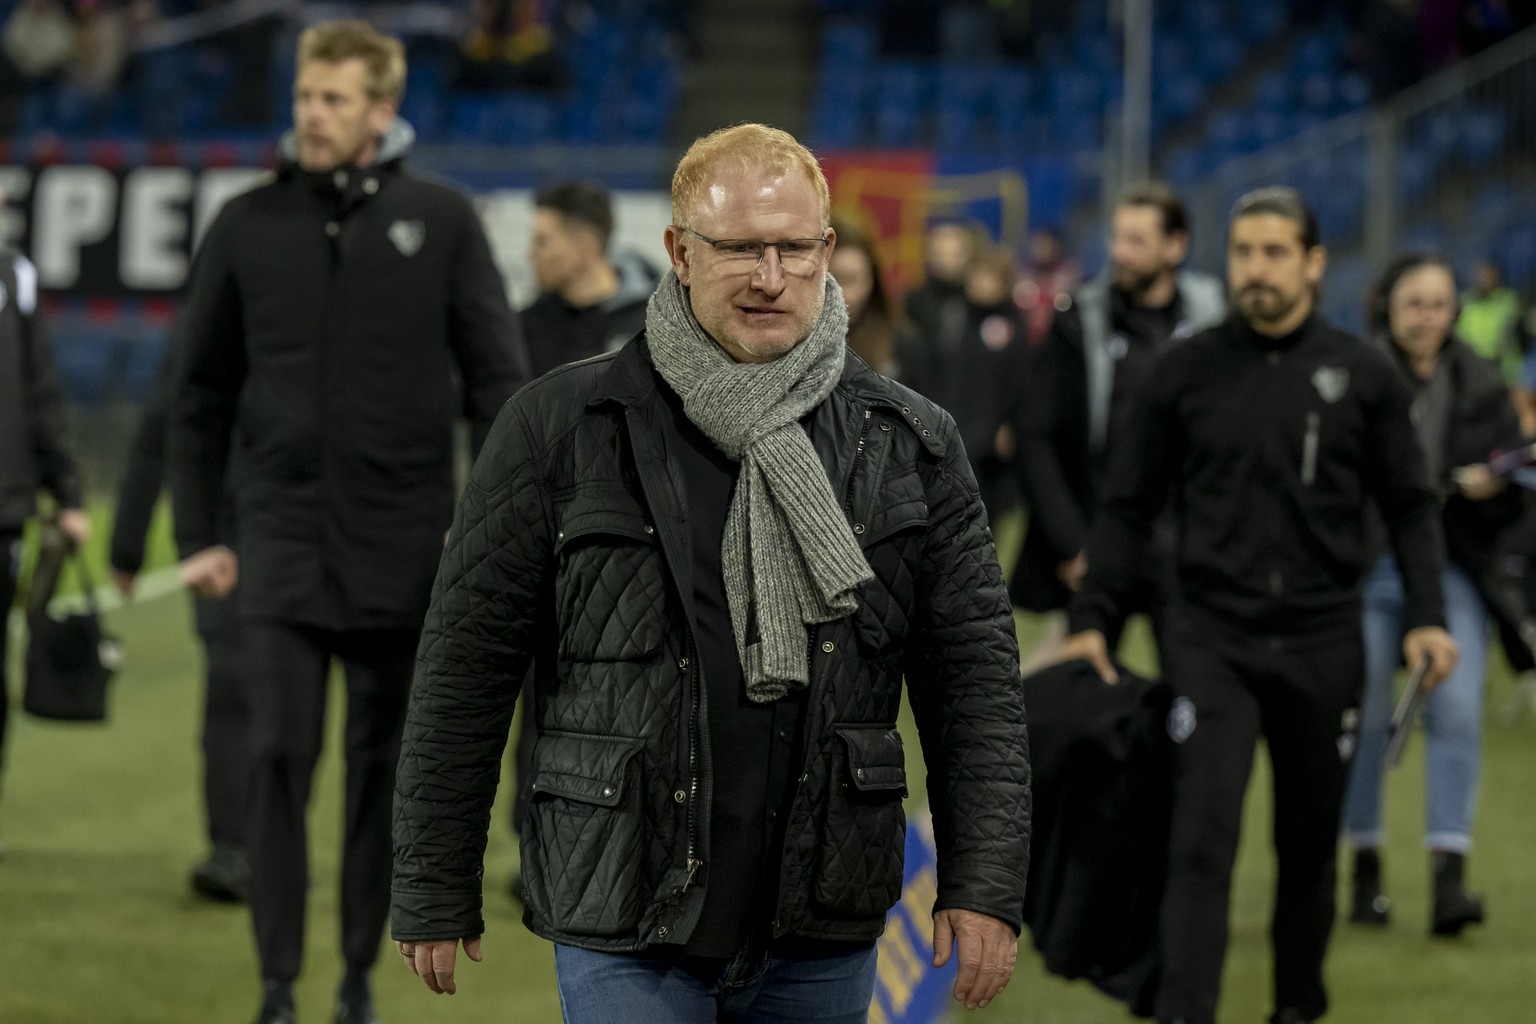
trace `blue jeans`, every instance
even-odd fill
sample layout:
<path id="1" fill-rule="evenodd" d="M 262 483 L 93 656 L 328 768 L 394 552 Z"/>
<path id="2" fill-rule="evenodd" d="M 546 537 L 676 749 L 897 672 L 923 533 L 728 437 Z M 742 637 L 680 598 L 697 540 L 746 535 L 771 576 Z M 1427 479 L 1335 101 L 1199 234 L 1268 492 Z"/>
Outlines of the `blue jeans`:
<path id="1" fill-rule="evenodd" d="M 609 954 L 556 944 L 554 955 L 564 1024 L 866 1024 L 876 976 L 876 949 L 873 943 L 836 952 L 789 955 L 743 953 L 721 966 L 722 961 L 641 954 Z"/>
<path id="2" fill-rule="evenodd" d="M 1461 651 L 1452 675 L 1434 690 L 1425 704 L 1426 748 L 1426 848 L 1466 853 L 1469 849 L 1479 780 L 1482 711 L 1488 646 L 1489 619 L 1484 605 L 1466 571 L 1448 564 L 1441 575 L 1448 629 Z M 1386 555 L 1373 570 L 1364 589 L 1364 627 L 1366 678 L 1359 737 L 1346 799 L 1343 826 L 1347 841 L 1355 848 L 1381 846 L 1383 839 L 1382 814 L 1383 762 L 1386 734 L 1394 703 L 1394 679 L 1401 657 L 1403 586 L 1394 560 Z"/>

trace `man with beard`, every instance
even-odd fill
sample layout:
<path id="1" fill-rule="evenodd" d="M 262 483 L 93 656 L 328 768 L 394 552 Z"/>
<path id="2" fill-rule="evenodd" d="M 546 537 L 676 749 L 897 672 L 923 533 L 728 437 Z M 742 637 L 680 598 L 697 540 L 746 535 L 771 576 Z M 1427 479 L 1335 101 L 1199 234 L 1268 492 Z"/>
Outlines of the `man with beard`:
<path id="1" fill-rule="evenodd" d="M 176 537 L 182 556 L 182 577 L 200 598 L 226 598 L 238 577 L 250 724 L 249 898 L 264 991 L 258 1024 L 293 1024 L 293 985 L 302 965 L 308 863 L 306 809 L 323 736 L 328 678 L 333 658 L 343 664 L 346 688 L 344 841 L 339 902 L 344 966 L 335 1024 L 375 1024 L 369 981 L 388 907 L 391 798 L 417 640 L 454 503 L 454 414 L 464 412 L 476 448 L 526 370 L 516 327 L 480 219 L 464 195 L 409 174 L 403 167 L 414 133 L 396 114 L 405 84 L 404 47 L 358 20 L 312 24 L 299 37 L 292 131 L 280 144 L 281 164 L 273 180 L 229 201 L 210 227 L 197 255 L 174 356 L 169 450 Z M 222 504 L 233 493 L 240 554 L 224 545 Z"/>
<path id="2" fill-rule="evenodd" d="M 1126 189 L 1113 212 L 1107 273 L 1059 300 L 1057 315 L 1014 404 L 1020 467 L 1032 516 L 1010 585 L 1014 604 L 1037 613 L 1064 608 L 1081 583 L 1086 562 L 1082 551 L 1112 454 L 1125 439 L 1132 403 L 1157 355 L 1165 348 L 1219 322 L 1227 311 L 1221 283 L 1208 275 L 1180 269 L 1190 247 L 1186 207 L 1165 183 L 1148 181 Z M 1164 541 L 1145 552 L 1133 567 L 1137 581 L 1115 620 L 1104 623 L 1109 647 L 1116 648 L 1126 617 L 1135 612 L 1148 613 L 1159 636 L 1171 586 L 1168 545 Z"/>
<path id="3" fill-rule="evenodd" d="M 1410 390 L 1380 351 L 1327 324 L 1314 310 L 1326 259 L 1311 211 L 1290 188 L 1264 188 L 1240 198 L 1229 225 L 1228 276 L 1236 313 L 1155 360 L 1107 479 L 1104 500 L 1087 544 L 1087 574 L 1068 611 L 1072 630 L 1062 656 L 1087 658 L 1107 682 L 1116 680 L 1104 636 L 1136 582 L 1136 565 L 1157 519 L 1170 503 L 1176 520 L 1178 589 L 1163 650 L 1163 671 L 1176 696 L 1167 723 L 1174 744 L 1174 804 L 1161 925 L 1163 969 L 1155 1016 L 1165 1024 L 1214 1024 L 1228 933 L 1228 900 L 1245 793 L 1258 738 L 1265 738 L 1273 769 L 1277 887 L 1272 930 L 1276 1024 L 1314 1022 L 1328 1010 L 1322 967 L 1334 915 L 1336 845 L 1363 683 L 1361 582 L 1374 549 L 1366 537 L 1367 506 L 1374 501 L 1390 534 L 1405 588 L 1403 656 L 1411 665 L 1428 658 L 1427 686 L 1447 677 L 1458 653 L 1444 626 L 1438 510 L 1410 413 Z"/>

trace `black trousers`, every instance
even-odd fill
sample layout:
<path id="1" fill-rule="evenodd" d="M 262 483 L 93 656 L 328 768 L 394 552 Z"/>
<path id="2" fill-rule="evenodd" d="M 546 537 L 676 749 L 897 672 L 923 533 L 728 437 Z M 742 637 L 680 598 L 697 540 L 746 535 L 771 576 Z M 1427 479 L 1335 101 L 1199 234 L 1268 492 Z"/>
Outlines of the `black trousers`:
<path id="1" fill-rule="evenodd" d="M 341 660 L 346 683 L 345 800 L 340 903 L 343 958 L 349 970 L 366 972 L 375 961 L 389 909 L 391 866 L 391 813 L 396 769 L 418 635 L 415 629 L 335 632 L 296 624 L 248 619 L 243 624 L 242 642 L 250 672 L 251 752 L 249 843 L 252 918 L 263 980 L 290 982 L 298 976 L 302 964 L 306 894 L 309 879 L 306 816 L 313 773 L 323 740 L 327 682 L 332 657 Z"/>
<path id="2" fill-rule="evenodd" d="M 246 666 L 244 660 L 237 590 L 224 600 L 197 600 L 194 607 L 196 628 L 204 649 L 205 669 L 204 710 L 201 743 L 203 758 L 203 796 L 208 839 L 213 846 L 247 847 L 250 769 L 250 714 L 245 681 Z"/>
<path id="3" fill-rule="evenodd" d="M 1169 868 L 1161 918 L 1164 971 L 1157 1007 L 1158 1020 L 1214 1024 L 1228 939 L 1230 885 L 1241 830 L 1243 803 L 1258 738 L 1265 738 L 1273 767 L 1277 889 L 1271 926 L 1276 1010 L 1293 1007 L 1307 1020 L 1320 1018 L 1328 1008 L 1322 968 L 1334 916 L 1337 836 L 1363 682 L 1363 645 L 1358 633 L 1332 641 L 1303 643 L 1260 636 L 1237 639 L 1175 623 L 1166 640 L 1164 674 L 1176 695 L 1168 726 L 1175 740 L 1173 813 Z"/>
<path id="4" fill-rule="evenodd" d="M 7 673 L 10 610 L 15 599 L 20 552 L 20 533 L 13 531 L 0 530 L 0 773 L 4 768 L 4 753 L 10 701 Z"/>

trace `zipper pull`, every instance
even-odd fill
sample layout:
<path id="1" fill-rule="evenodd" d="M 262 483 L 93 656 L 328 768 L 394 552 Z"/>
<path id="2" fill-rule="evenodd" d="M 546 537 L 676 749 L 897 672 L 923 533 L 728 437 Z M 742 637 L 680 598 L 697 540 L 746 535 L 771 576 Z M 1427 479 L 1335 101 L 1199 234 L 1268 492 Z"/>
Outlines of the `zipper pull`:
<path id="1" fill-rule="evenodd" d="M 692 885 L 698 869 L 702 866 L 703 862 L 697 858 L 689 857 L 687 860 L 687 869 L 688 873 L 682 885 L 678 891 L 679 895 L 686 892 L 688 888 Z"/>

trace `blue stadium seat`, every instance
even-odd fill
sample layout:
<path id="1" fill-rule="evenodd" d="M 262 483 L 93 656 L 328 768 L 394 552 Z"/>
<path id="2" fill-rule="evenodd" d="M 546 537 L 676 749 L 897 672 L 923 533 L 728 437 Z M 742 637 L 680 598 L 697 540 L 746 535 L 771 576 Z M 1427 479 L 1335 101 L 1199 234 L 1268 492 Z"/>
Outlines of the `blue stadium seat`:
<path id="1" fill-rule="evenodd" d="M 1271 112 L 1284 112 L 1295 104 L 1295 90 L 1290 76 L 1280 71 L 1269 71 L 1260 75 L 1253 85 L 1253 99 L 1258 109 Z"/>
<path id="2" fill-rule="evenodd" d="M 1261 43 L 1270 41 L 1280 35 L 1285 29 L 1289 21 L 1289 15 L 1284 3 L 1279 0 L 1252 0 L 1240 6 L 1239 29 L 1244 39 L 1250 43 Z"/>
<path id="3" fill-rule="evenodd" d="M 1246 48 L 1240 40 L 1234 36 L 1222 34 L 1213 36 L 1207 35 L 1198 36 L 1195 48 L 1195 66 L 1208 82 L 1212 84 L 1229 79 L 1241 66 L 1247 54 Z"/>
<path id="4" fill-rule="evenodd" d="M 1496 109 L 1470 109 L 1464 113 L 1462 123 L 1462 142 L 1460 153 L 1466 164 L 1474 168 L 1486 164 L 1501 155 L 1505 144 L 1506 119 L 1503 113 Z"/>
<path id="5" fill-rule="evenodd" d="M 879 46 L 878 30 L 873 23 L 865 20 L 837 19 L 828 22 L 822 31 L 822 67 L 864 68 L 869 66 L 875 59 Z"/>

